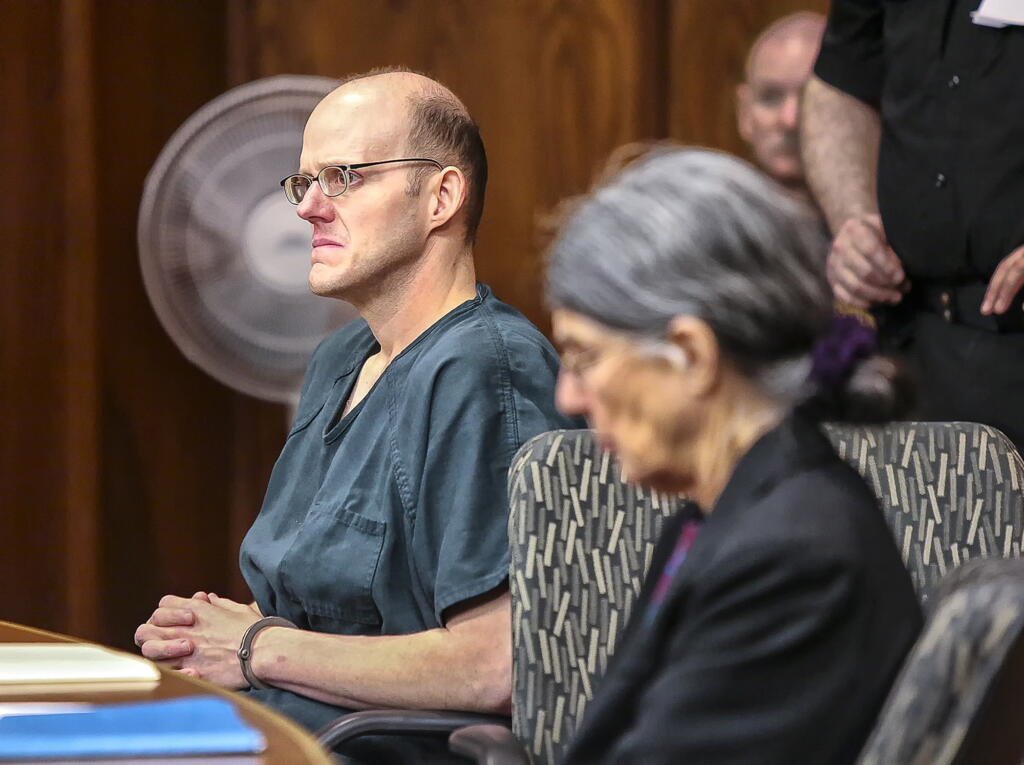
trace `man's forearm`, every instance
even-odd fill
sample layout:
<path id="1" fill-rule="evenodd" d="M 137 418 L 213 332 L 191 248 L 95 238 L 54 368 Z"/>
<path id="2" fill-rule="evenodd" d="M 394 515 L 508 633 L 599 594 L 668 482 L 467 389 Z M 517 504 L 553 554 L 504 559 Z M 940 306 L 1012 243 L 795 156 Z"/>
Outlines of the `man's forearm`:
<path id="1" fill-rule="evenodd" d="M 878 113 L 868 105 L 812 76 L 805 87 L 801 123 L 801 140 L 803 160 L 808 184 L 819 205 L 825 214 L 832 233 L 836 234 L 843 223 L 853 217 L 878 213 L 876 178 L 881 125 Z"/>
<path id="2" fill-rule="evenodd" d="M 403 636 L 352 636 L 327 634 L 283 628 L 268 628 L 258 636 L 253 649 L 253 669 L 258 677 L 269 684 L 335 705 L 358 709 L 372 707 L 464 710 L 507 714 L 510 705 L 511 679 L 510 611 L 507 593 L 476 612 L 454 621 L 447 627 Z"/>

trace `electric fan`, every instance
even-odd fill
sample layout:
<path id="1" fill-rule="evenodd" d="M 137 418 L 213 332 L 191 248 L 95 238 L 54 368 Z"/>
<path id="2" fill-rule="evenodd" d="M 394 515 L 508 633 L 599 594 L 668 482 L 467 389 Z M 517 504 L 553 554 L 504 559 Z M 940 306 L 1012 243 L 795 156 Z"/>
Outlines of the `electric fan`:
<path id="1" fill-rule="evenodd" d="M 255 397 L 294 405 L 310 355 L 322 338 L 355 317 L 355 309 L 339 300 L 314 296 L 308 289 L 311 227 L 298 217 L 279 186 L 279 180 L 297 170 L 304 123 L 317 102 L 338 83 L 330 79 L 310 76 L 277 76 L 248 83 L 222 94 L 191 116 L 168 141 L 146 179 L 138 220 L 138 247 L 145 288 L 161 324 L 186 357 L 223 384 Z"/>

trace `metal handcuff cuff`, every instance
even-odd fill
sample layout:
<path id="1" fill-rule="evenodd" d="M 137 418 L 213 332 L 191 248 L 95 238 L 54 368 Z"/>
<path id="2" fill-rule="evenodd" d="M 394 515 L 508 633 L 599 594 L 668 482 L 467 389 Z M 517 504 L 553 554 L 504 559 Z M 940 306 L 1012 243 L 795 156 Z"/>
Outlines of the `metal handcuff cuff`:
<path id="1" fill-rule="evenodd" d="M 252 643 L 258 633 L 265 628 L 276 626 L 295 628 L 295 624 L 286 619 L 276 616 L 270 616 L 259 619 L 249 626 L 243 635 L 237 654 L 243 677 L 253 689 L 264 690 L 272 687 L 259 680 L 252 671 L 250 663 L 252 656 Z"/>

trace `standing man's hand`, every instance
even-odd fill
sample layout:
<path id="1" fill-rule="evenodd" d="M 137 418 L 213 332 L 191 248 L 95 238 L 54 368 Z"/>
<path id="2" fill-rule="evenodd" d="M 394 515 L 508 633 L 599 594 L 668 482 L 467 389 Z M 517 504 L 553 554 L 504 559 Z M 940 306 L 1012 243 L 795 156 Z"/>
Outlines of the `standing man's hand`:
<path id="1" fill-rule="evenodd" d="M 865 310 L 878 303 L 898 304 L 907 288 L 906 278 L 898 257 L 888 244 L 879 215 L 862 215 L 847 220 L 841 226 L 833 243 L 827 262 L 827 277 L 837 300 Z"/>
<path id="2" fill-rule="evenodd" d="M 1004 258 L 997 267 L 989 283 L 981 308 L 981 314 L 1003 314 L 1009 309 L 1015 297 L 1024 284 L 1024 245 L 1016 249 Z"/>

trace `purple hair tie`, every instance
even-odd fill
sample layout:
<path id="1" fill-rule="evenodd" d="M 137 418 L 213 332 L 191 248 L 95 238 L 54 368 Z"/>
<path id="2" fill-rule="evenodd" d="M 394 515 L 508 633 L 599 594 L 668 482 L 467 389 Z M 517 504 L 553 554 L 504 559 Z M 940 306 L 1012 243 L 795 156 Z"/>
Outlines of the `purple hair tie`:
<path id="1" fill-rule="evenodd" d="M 858 361 L 869 357 L 877 351 L 877 337 L 875 331 L 865 325 L 855 317 L 848 315 L 835 315 L 832 319 L 826 331 L 818 340 L 812 350 L 812 368 L 810 376 L 821 387 L 828 390 L 835 390 L 841 387 L 852 373 Z"/>

